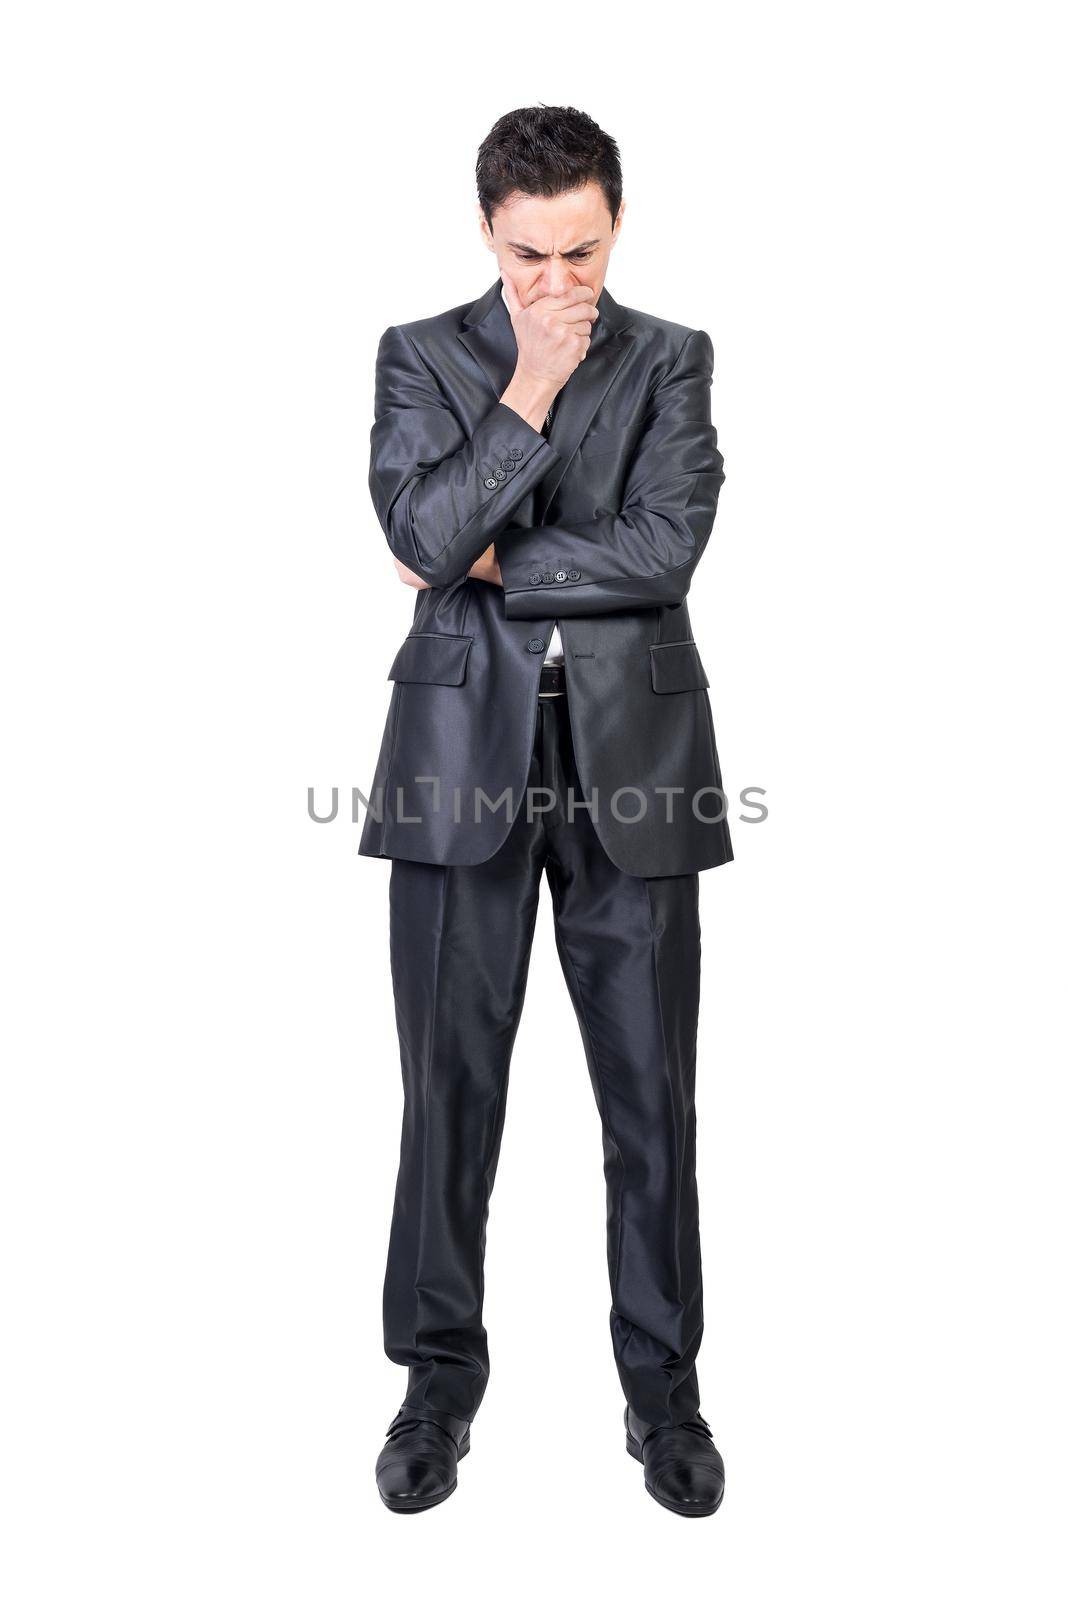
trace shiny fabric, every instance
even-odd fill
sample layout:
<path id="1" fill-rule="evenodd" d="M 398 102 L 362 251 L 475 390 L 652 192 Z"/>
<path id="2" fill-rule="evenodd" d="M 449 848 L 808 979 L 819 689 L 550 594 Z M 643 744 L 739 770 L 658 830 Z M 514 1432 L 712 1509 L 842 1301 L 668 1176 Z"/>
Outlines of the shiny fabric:
<path id="1" fill-rule="evenodd" d="M 516 366 L 516 340 L 497 280 L 477 302 L 385 331 L 379 346 L 369 482 L 375 512 L 391 552 L 431 585 L 415 594 L 411 627 L 389 670 L 392 691 L 358 848 L 360 855 L 458 865 L 484 863 L 502 846 L 509 826 L 507 810 L 481 811 L 479 797 L 522 791 L 535 740 L 538 675 L 555 624 L 568 673 L 575 756 L 587 797 L 598 805 L 591 824 L 614 865 L 630 875 L 653 877 L 699 872 L 734 859 L 706 675 L 685 600 L 712 529 L 724 472 L 709 406 L 714 354 L 708 334 L 618 305 L 603 288 L 588 353 L 559 393 L 549 439 L 500 401 Z M 504 587 L 467 577 L 469 566 L 494 542 Z M 369 582 L 382 569 L 378 548 L 368 563 Z"/>
<path id="2" fill-rule="evenodd" d="M 471 1420 L 481 1402 L 489 1372 L 487 1335 L 482 1318 L 486 1225 L 504 1121 L 510 1060 L 522 1008 L 543 867 L 551 890 L 558 953 L 576 1012 L 604 1135 L 611 1340 L 624 1394 L 649 1426 L 691 1419 L 700 1405 L 695 1363 L 703 1328 L 694 1099 L 700 968 L 699 880 L 696 873 L 649 879 L 626 874 L 610 861 L 584 808 L 567 815 L 567 790 L 579 790 L 566 696 L 537 701 L 534 746 L 527 781 L 537 807 L 556 803 L 540 815 L 521 806 L 502 846 L 489 861 L 470 866 L 393 860 L 390 885 L 391 958 L 404 1090 L 401 1148 L 383 1299 L 386 1353 L 409 1370 L 405 1404 L 417 1413 Z M 546 1329 L 546 1338 L 567 1340 L 564 1321 Z"/>

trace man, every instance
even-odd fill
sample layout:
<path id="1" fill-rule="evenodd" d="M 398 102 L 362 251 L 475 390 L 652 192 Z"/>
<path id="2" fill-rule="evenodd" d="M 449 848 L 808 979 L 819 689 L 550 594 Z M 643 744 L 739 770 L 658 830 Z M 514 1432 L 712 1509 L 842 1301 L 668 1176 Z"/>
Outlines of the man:
<path id="1" fill-rule="evenodd" d="M 500 275 L 475 302 L 385 331 L 379 349 L 369 490 L 402 580 L 417 589 L 412 626 L 388 674 L 395 683 L 359 853 L 390 858 L 391 958 L 405 1097 L 399 1168 L 384 1290 L 385 1351 L 408 1370 L 408 1387 L 376 1465 L 380 1496 L 393 1511 L 420 1511 L 452 1493 L 489 1372 L 482 1289 L 486 1222 L 500 1144 L 510 1058 L 522 1006 L 542 868 L 551 887 L 558 951 L 575 1008 L 603 1128 L 613 1349 L 625 1397 L 626 1445 L 659 1503 L 686 1516 L 715 1512 L 723 1493 L 723 1463 L 700 1411 L 695 1362 L 703 1329 L 694 1103 L 700 952 L 697 873 L 733 859 L 704 669 L 691 630 L 685 597 L 713 524 L 724 469 L 708 407 L 714 355 L 708 334 L 617 305 L 603 284 L 624 211 L 617 145 L 586 116 L 570 108 L 534 107 L 503 116 L 481 147 L 476 169 L 482 233 Z"/>

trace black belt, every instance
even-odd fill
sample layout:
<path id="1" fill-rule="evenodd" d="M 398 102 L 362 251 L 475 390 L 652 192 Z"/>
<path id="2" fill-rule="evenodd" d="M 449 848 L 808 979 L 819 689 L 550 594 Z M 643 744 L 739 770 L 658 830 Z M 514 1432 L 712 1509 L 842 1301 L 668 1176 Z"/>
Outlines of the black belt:
<path id="1" fill-rule="evenodd" d="M 549 694 L 557 695 L 566 693 L 566 688 L 564 667 L 562 663 L 542 663 L 539 687 L 539 695 Z"/>

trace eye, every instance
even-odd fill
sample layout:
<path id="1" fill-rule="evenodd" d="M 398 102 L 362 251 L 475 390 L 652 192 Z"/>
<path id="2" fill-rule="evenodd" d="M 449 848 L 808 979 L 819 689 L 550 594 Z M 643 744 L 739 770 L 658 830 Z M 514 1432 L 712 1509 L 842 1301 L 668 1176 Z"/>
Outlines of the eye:
<path id="1" fill-rule="evenodd" d="M 582 262 L 590 259 L 592 252 L 588 251 L 571 255 L 568 259 L 575 262 Z"/>

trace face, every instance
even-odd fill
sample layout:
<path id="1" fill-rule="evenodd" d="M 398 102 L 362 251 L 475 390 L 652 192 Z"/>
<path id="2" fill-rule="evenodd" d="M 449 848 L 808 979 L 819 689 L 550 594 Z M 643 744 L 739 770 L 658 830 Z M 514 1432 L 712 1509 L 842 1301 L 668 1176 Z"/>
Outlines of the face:
<path id="1" fill-rule="evenodd" d="M 591 182 L 580 189 L 549 198 L 516 193 L 494 212 L 492 231 L 479 207 L 480 226 L 485 243 L 517 286 L 524 307 L 547 295 L 557 295 L 576 284 L 593 288 L 595 301 L 604 285 L 609 256 L 619 234 L 625 202 L 621 203 L 614 230 L 603 188 Z"/>

